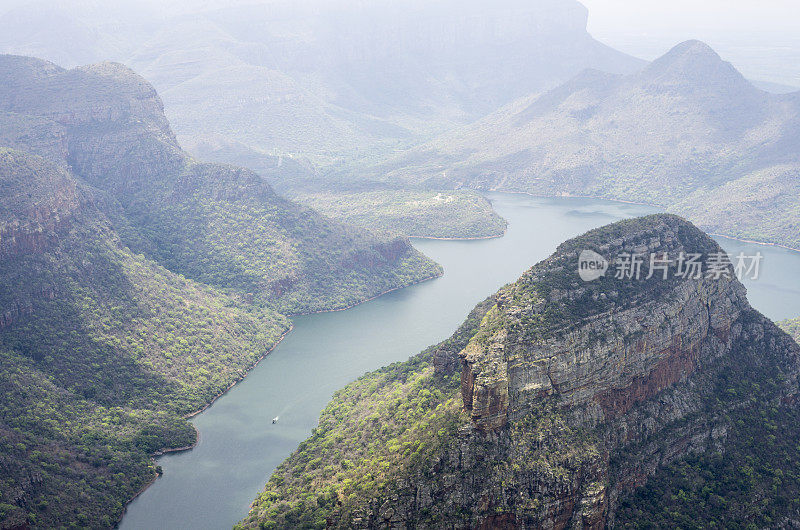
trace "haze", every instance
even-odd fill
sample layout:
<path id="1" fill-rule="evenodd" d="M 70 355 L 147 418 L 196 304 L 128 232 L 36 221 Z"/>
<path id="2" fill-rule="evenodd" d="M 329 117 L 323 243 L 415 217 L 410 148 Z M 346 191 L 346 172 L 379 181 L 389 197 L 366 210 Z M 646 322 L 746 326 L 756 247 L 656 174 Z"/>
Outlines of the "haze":
<path id="1" fill-rule="evenodd" d="M 724 57 L 751 79 L 781 83 L 794 87 L 800 86 L 800 3 L 792 0 L 742 1 L 709 0 L 702 2 L 687 0 L 664 1 L 660 0 L 646 0 L 635 2 L 624 0 L 580 0 L 590 11 L 588 27 L 590 33 L 599 40 L 622 51 L 650 60 L 659 56 L 677 42 L 689 39 L 699 39 L 710 44 Z"/>

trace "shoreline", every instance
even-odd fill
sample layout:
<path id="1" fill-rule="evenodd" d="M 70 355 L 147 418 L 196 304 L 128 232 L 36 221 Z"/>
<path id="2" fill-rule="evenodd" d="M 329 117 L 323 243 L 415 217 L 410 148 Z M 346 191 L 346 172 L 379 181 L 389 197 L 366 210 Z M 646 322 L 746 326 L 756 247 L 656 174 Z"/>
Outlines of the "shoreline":
<path id="1" fill-rule="evenodd" d="M 179 447 L 175 448 L 162 448 L 153 453 L 151 456 L 155 459 L 170 453 L 174 453 L 186 451 L 193 449 L 199 442 L 200 437 L 200 433 L 198 429 L 194 425 L 190 423 L 196 434 L 195 438 L 195 442 L 189 445 Z"/>
<path id="2" fill-rule="evenodd" d="M 468 241 L 487 240 L 501 238 L 505 236 L 507 232 L 507 227 L 502 233 L 494 235 L 475 237 L 445 237 L 423 236 L 416 236 L 408 235 L 409 239 L 435 240 L 444 241 Z"/>
<path id="3" fill-rule="evenodd" d="M 202 408 L 183 416 L 184 419 L 190 419 L 198 415 L 206 410 L 213 405 L 216 401 L 227 393 L 240 382 L 244 380 L 249 373 L 275 349 L 294 328 L 294 324 L 290 323 L 288 329 L 283 332 L 272 346 L 248 368 L 247 368 L 242 376 L 234 381 L 222 391 L 215 396 Z M 187 449 L 179 448 L 172 450 L 160 450 L 162 455 L 171 452 L 179 452 L 183 450 L 187 450 L 195 447 L 199 438 L 199 431 L 198 437 L 194 444 Z"/>
<path id="4" fill-rule="evenodd" d="M 708 234 L 713 237 L 719 237 L 739 242 L 758 245 L 763 246 L 768 246 L 780 248 L 791 251 L 796 252 L 800 252 L 800 248 L 796 248 L 781 244 L 744 239 L 728 235 L 710 232 Z"/>
<path id="5" fill-rule="evenodd" d="M 284 331 L 270 348 L 249 367 L 245 371 L 243 375 L 235 380 L 226 388 L 215 396 L 203 407 L 193 412 L 187 414 L 182 417 L 188 420 L 205 411 L 247 377 L 253 369 L 273 351 L 294 328 L 294 323 L 290 323 L 289 327 Z M 474 190 L 480 192 L 516 194 L 539 198 L 576 198 L 602 200 L 615 203 L 644 206 L 655 208 L 665 213 L 669 213 L 661 206 L 648 203 L 588 195 L 558 194 L 539 194 L 523 191 L 497 190 Z M 324 309 L 303 313 L 286 314 L 288 318 L 343 311 L 351 309 L 395 291 L 418 285 L 444 276 L 444 269 L 442 272 L 410 283 L 385 290 L 365 299 L 340 308 Z M 188 451 L 194 449 L 200 441 L 200 431 L 191 423 L 196 435 L 195 441 L 190 445 L 174 448 L 159 449 L 150 456 L 155 465 L 156 459 L 167 454 Z M 744 239 L 712 232 L 707 232 L 710 236 L 723 238 L 744 243 L 782 248 L 794 252 L 800 252 L 800 248 L 795 248 L 777 243 L 773 243 Z M 506 236 L 507 228 L 500 234 L 488 236 L 465 238 L 457 238 L 418 236 L 407 236 L 411 239 L 449 241 L 470 241 L 496 239 Z M 119 527 L 130 504 L 145 492 L 161 475 L 157 474 L 148 482 L 131 498 L 125 502 L 122 513 L 114 527 Z"/>
<path id="6" fill-rule="evenodd" d="M 618 203 L 634 205 L 645 206 L 659 209 L 666 213 L 674 213 L 661 206 L 649 203 L 589 195 L 576 195 L 567 193 L 558 195 L 552 194 L 536 194 L 531 192 L 521 191 L 511 191 L 495 189 L 486 192 L 497 193 L 520 194 L 540 198 L 579 198 L 601 200 Z M 713 232 L 705 232 L 712 237 L 720 237 L 744 243 L 781 248 L 795 252 L 800 252 L 800 248 L 797 248 L 778 243 L 745 239 L 729 235 Z"/>
<path id="7" fill-rule="evenodd" d="M 403 289 L 417 285 L 442 277 L 444 273 L 442 270 L 442 273 L 418 280 L 408 284 L 392 288 L 379 293 L 371 297 L 344 307 L 333 309 L 326 309 L 302 313 L 291 314 L 287 315 L 289 318 L 326 313 L 345 311 L 376 299 L 382 296 L 398 290 Z"/>
<path id="8" fill-rule="evenodd" d="M 200 414 L 209 408 L 220 398 L 226 394 L 249 375 L 251 371 L 273 351 L 294 328 L 295 324 L 291 323 L 287 330 L 283 332 L 272 347 L 251 365 L 246 370 L 242 376 L 234 381 L 226 388 L 200 409 L 182 416 L 188 420 Z M 392 288 L 384 291 L 366 299 L 342 308 L 323 310 L 307 313 L 285 315 L 287 318 L 347 310 L 375 299 L 392 292 L 419 284 L 441 277 L 444 273 L 445 272 L 418 280 L 409 284 Z M 188 451 L 194 449 L 200 441 L 200 432 L 194 425 L 190 423 L 196 434 L 195 440 L 192 444 L 176 448 L 162 448 L 150 455 L 154 465 L 158 458 L 168 454 Z M 131 498 L 125 502 L 122 512 L 114 527 L 118 528 L 124 517 L 130 504 L 145 492 L 148 488 L 154 484 L 161 475 L 157 474 L 148 482 Z"/>
<path id="9" fill-rule="evenodd" d="M 247 375 L 277 347 L 290 332 L 294 329 L 294 325 L 290 324 L 288 328 L 281 334 L 273 345 L 249 367 L 247 368 L 242 376 L 234 381 L 226 388 L 215 396 L 204 406 L 200 409 L 183 416 L 184 419 L 188 420 L 198 415 L 206 410 L 213 405 L 216 401 L 227 393 L 239 383 L 245 379 Z M 152 464 L 156 464 L 158 458 L 167 454 L 183 452 L 194 449 L 200 441 L 200 432 L 195 425 L 190 423 L 196 434 L 195 440 L 192 444 L 175 448 L 161 448 L 150 455 Z M 154 484 L 161 475 L 157 474 L 153 478 L 145 484 L 135 495 L 125 502 L 122 512 L 115 524 L 114 528 L 118 528 L 124 517 L 130 504 L 145 492 L 148 488 Z"/>
<path id="10" fill-rule="evenodd" d="M 527 191 L 491 189 L 492 190 L 485 190 L 484 193 L 499 193 L 518 194 L 541 198 L 577 198 L 601 200 L 618 203 L 651 207 L 663 210 L 662 206 L 650 203 L 611 198 L 601 196 L 589 195 L 580 195 L 567 193 L 555 194 L 539 194 Z M 670 213 L 665 211 L 662 213 Z"/>

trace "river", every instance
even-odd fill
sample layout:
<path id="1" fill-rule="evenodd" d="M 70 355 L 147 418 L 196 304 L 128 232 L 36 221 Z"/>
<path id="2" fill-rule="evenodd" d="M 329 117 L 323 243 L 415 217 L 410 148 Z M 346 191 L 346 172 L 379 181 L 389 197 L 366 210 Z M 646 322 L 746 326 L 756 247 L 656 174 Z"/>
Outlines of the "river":
<path id="1" fill-rule="evenodd" d="M 295 330 L 239 384 L 193 420 L 201 436 L 195 449 L 158 458 L 165 474 L 131 504 L 121 524 L 122 529 L 221 529 L 230 528 L 247 514 L 248 508 L 273 471 L 316 426 L 319 414 L 336 390 L 369 371 L 405 359 L 450 336 L 475 304 L 516 278 L 526 269 L 552 253 L 559 243 L 595 227 L 625 218 L 656 212 L 651 207 L 589 199 L 566 198 L 550 199 L 508 194 L 488 194 L 498 212 L 509 221 L 509 229 L 503 238 L 471 241 L 414 240 L 414 246 L 444 266 L 445 274 L 440 278 L 388 294 L 345 311 L 295 317 Z M 731 254 L 761 252 L 764 256 L 760 280 L 746 282 L 751 303 L 766 315 L 776 320 L 800 315 L 800 252 L 718 238 L 721 245 Z"/>

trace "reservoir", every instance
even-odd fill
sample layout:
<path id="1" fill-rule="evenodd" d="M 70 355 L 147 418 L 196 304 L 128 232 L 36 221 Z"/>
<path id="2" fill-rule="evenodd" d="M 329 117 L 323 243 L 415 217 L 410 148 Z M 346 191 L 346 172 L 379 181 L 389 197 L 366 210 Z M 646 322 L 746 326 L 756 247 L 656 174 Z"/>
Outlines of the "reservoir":
<path id="1" fill-rule="evenodd" d="M 166 455 L 157 460 L 165 474 L 131 504 L 120 526 L 124 529 L 229 529 L 247 514 L 250 505 L 276 467 L 308 436 L 334 392 L 369 371 L 405 359 L 450 336 L 476 304 L 505 284 L 516 280 L 524 270 L 550 255 L 561 242 L 593 228 L 622 219 L 657 212 L 652 207 L 581 198 L 548 198 L 488 193 L 497 211 L 509 221 L 508 232 L 502 238 L 468 241 L 413 240 L 415 247 L 444 266 L 443 277 L 387 294 L 349 310 L 296 317 L 294 330 L 240 383 L 192 421 L 200 433 L 199 445 L 191 451 Z M 774 320 L 800 316 L 800 252 L 716 238 L 729 254 L 763 254 L 760 279 L 746 282 L 750 304 Z"/>

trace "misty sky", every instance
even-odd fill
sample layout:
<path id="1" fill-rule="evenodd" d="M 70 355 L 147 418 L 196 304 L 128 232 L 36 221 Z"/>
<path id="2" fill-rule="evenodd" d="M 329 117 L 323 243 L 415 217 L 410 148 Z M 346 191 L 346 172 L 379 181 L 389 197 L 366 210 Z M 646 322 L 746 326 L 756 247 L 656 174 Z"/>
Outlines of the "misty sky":
<path id="1" fill-rule="evenodd" d="M 590 30 L 597 35 L 636 31 L 663 34 L 674 34 L 700 32 L 731 33 L 740 31 L 759 32 L 800 30 L 800 2 L 795 0 L 626 0 L 580 0 L 590 11 Z"/>
<path id="2" fill-rule="evenodd" d="M 750 78 L 800 87 L 800 0 L 580 0 L 589 10 L 589 31 L 597 39 L 617 49 L 645 59 L 655 59 L 679 42 L 690 39 L 699 39 L 705 41 Z M 66 6 L 77 4 L 123 5 L 132 6 L 163 16 L 232 4 L 266 3 L 270 0 L 144 0 L 43 0 Z M 0 14 L 15 7 L 36 5 L 36 0 L 0 0 Z"/>

